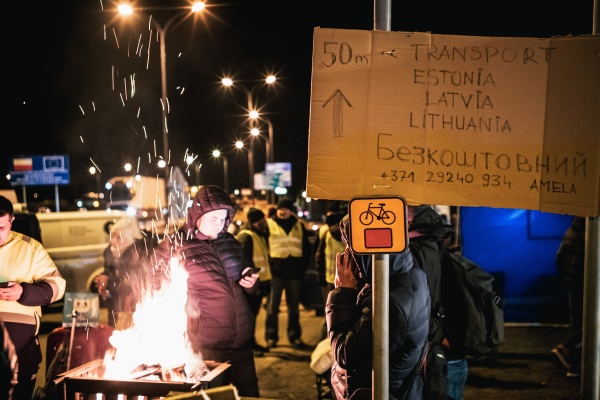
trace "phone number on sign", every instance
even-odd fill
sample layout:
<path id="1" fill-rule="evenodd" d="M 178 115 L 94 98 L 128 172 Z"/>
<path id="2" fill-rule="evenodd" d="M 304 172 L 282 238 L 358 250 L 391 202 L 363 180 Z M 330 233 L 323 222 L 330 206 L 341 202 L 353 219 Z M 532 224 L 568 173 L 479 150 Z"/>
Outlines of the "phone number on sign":
<path id="1" fill-rule="evenodd" d="M 440 172 L 429 171 L 425 171 L 426 177 L 425 183 L 448 183 L 471 184 L 481 184 L 482 187 L 497 187 L 504 186 L 511 188 L 512 185 L 510 180 L 505 175 L 487 174 L 482 174 L 479 178 L 479 182 L 476 182 L 478 175 L 469 173 Z M 388 172 L 383 172 L 380 176 L 384 179 L 388 179 L 394 182 L 415 182 L 415 173 L 410 171 L 396 170 L 391 170 Z"/>

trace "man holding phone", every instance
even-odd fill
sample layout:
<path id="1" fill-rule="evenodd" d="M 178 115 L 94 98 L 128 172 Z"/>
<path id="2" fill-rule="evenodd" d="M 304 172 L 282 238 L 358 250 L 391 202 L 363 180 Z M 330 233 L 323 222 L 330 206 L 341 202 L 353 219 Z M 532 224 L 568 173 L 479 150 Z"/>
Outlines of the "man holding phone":
<path id="1" fill-rule="evenodd" d="M 0 316 L 16 349 L 18 364 L 18 381 L 13 393 L 14 399 L 31 399 L 35 386 L 39 366 L 42 360 L 42 354 L 38 340 L 39 324 L 42 313 L 41 306 L 48 305 L 61 299 L 65 293 L 66 282 L 60 274 L 55 264 L 39 241 L 11 230 L 14 217 L 13 204 L 5 197 L 0 195 L 0 281 L 5 282 L 0 289 Z"/>

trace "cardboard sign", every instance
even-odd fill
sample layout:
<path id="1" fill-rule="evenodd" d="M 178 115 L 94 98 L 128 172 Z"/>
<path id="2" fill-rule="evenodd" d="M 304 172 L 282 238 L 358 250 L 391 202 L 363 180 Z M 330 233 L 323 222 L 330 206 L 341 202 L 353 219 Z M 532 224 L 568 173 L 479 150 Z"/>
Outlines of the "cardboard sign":
<path id="1" fill-rule="evenodd" d="M 598 216 L 600 212 L 600 60 L 600 36 L 560 37 L 545 39 L 435 35 L 427 33 L 317 29 L 314 35 L 312 88 L 307 179 L 307 195 L 314 198 L 346 200 L 358 196 L 403 196 L 409 204 L 435 204 L 529 209 L 583 216 Z"/>

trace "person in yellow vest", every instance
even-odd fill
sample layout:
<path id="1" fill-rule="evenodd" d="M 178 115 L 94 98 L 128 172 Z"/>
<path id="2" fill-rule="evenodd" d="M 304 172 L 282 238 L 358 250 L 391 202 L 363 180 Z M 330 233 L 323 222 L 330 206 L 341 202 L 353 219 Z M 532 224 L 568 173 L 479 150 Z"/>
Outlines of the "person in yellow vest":
<path id="1" fill-rule="evenodd" d="M 252 267 L 260 269 L 259 276 L 259 286 L 257 292 L 252 294 L 246 293 L 250 307 L 254 316 L 255 322 L 264 299 L 268 299 L 270 293 L 271 281 L 271 271 L 269 263 L 268 234 L 268 227 L 265 215 L 260 209 L 254 208 L 250 208 L 247 213 L 247 227 L 240 230 L 236 236 L 237 240 L 242 244 L 246 265 Z M 269 349 L 258 344 L 253 336 L 253 350 L 255 356 L 263 356 Z"/>
<path id="2" fill-rule="evenodd" d="M 304 348 L 305 346 L 301 339 L 302 331 L 299 319 L 299 309 L 302 281 L 312 255 L 308 232 L 302 222 L 294 215 L 296 208 L 291 199 L 283 198 L 278 202 L 275 216 L 267 220 L 269 229 L 269 244 L 271 260 L 271 293 L 268 303 L 265 327 L 265 337 L 268 348 L 276 347 L 279 340 L 278 325 L 279 309 L 283 292 L 285 291 L 285 295 L 288 315 L 287 328 L 287 334 L 289 342 L 293 347 Z"/>
<path id="3" fill-rule="evenodd" d="M 326 220 L 326 224 L 322 226 L 327 228 L 320 231 L 319 241 L 317 250 L 315 254 L 315 266 L 319 275 L 319 280 L 321 285 L 323 298 L 325 303 L 328 295 L 335 287 L 335 266 L 337 253 L 343 253 L 346 247 L 342 239 L 339 224 L 344 216 L 341 212 L 332 212 L 327 215 Z M 326 321 L 324 321 L 321 336 L 321 340 L 327 338 L 327 330 Z M 322 315 L 325 315 L 325 306 L 322 311 Z"/>

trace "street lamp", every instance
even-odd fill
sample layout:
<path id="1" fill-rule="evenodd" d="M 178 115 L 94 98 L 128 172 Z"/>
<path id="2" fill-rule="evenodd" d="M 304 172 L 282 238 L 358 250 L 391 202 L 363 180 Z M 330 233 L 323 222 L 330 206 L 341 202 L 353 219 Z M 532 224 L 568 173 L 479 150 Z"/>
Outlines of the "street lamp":
<path id="1" fill-rule="evenodd" d="M 100 184 L 101 179 L 100 172 L 96 167 L 93 166 L 89 168 L 89 173 L 93 176 L 95 176 L 96 182 L 96 193 L 100 193 L 101 189 L 101 182 Z"/>
<path id="2" fill-rule="evenodd" d="M 168 164 L 169 160 L 168 131 L 167 119 L 168 113 L 167 84 L 166 44 L 165 43 L 167 33 L 176 20 L 182 21 L 185 17 L 203 10 L 206 5 L 203 1 L 199 1 L 192 4 L 190 11 L 186 10 L 180 12 L 174 15 L 161 26 L 154 18 L 150 17 L 150 22 L 157 30 L 159 34 L 160 48 L 161 80 L 161 107 L 163 146 L 163 152 L 164 162 Z M 133 13 L 133 8 L 128 4 L 121 4 L 116 8 L 121 15 L 128 16 Z M 169 178 L 169 169 L 165 167 L 165 175 L 167 182 Z"/>
<path id="3" fill-rule="evenodd" d="M 200 160 L 197 155 L 195 156 L 191 154 L 187 155 L 185 161 L 187 165 L 186 171 L 189 176 L 189 170 L 193 168 L 195 172 L 195 185 L 198 186 L 200 185 L 200 172 L 202 165 L 200 162 Z M 198 166 L 194 167 L 194 165 L 195 164 Z"/>
<path id="4" fill-rule="evenodd" d="M 255 98 L 255 93 L 259 86 L 262 87 L 275 84 L 276 80 L 276 75 L 267 75 L 261 85 L 256 85 L 249 90 L 244 86 L 240 85 L 236 86 L 236 82 L 232 78 L 226 77 L 222 78 L 221 82 L 226 88 L 233 87 L 241 90 L 247 95 L 247 107 L 249 119 L 255 120 L 259 118 L 267 123 L 269 127 L 269 139 L 266 145 L 267 146 L 266 153 L 267 162 L 273 162 L 273 127 L 271 121 L 265 117 L 261 117 L 257 109 L 257 102 Z"/>
<path id="5" fill-rule="evenodd" d="M 249 150 L 248 148 L 248 156 L 247 154 L 248 160 L 249 182 L 249 188 L 252 190 L 254 186 L 253 184 L 254 182 L 254 169 L 253 152 L 254 150 L 253 145 L 253 141 L 251 141 L 250 148 Z M 235 144 L 236 149 L 240 150 L 244 149 L 244 142 L 240 140 L 238 140 Z"/>
<path id="6" fill-rule="evenodd" d="M 266 149 L 265 153 L 266 163 L 272 163 L 274 159 L 273 152 L 273 126 L 270 120 L 265 117 L 261 117 L 258 111 L 257 93 L 258 89 L 267 86 L 272 86 L 276 81 L 276 75 L 269 75 L 265 77 L 264 81 L 260 81 L 261 85 L 254 85 L 250 90 L 242 85 L 235 86 L 235 82 L 232 78 L 226 77 L 222 78 L 221 82 L 224 87 L 227 88 L 233 87 L 241 90 L 246 94 L 247 100 L 247 113 L 249 120 L 253 121 L 259 119 L 259 118 L 268 124 L 268 138 L 265 142 Z M 260 135 L 260 130 L 251 124 L 251 134 L 255 137 Z M 250 184 L 250 188 L 254 193 L 254 183 L 253 176 Z M 254 172 L 254 167 L 252 163 L 251 171 Z M 253 146 L 254 142 L 250 145 Z"/>
<path id="7" fill-rule="evenodd" d="M 261 115 L 257 110 L 251 110 L 248 115 L 250 119 L 255 120 L 259 119 L 267 123 L 268 127 L 268 133 L 267 152 L 266 150 L 267 156 L 267 163 L 271 163 L 274 162 L 273 149 L 273 127 L 272 123 L 270 119 L 266 117 Z"/>
<path id="8" fill-rule="evenodd" d="M 229 192 L 228 177 L 228 161 L 226 157 L 217 149 L 213 150 L 212 155 L 214 158 L 218 158 L 222 157 L 223 163 L 224 183 L 224 189 L 228 194 Z"/>

